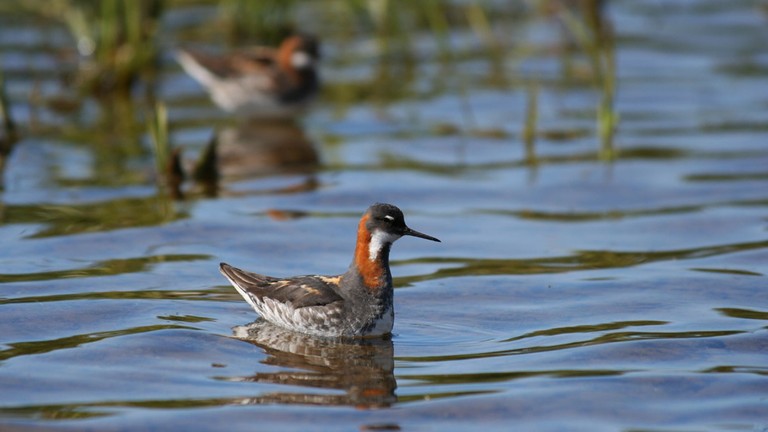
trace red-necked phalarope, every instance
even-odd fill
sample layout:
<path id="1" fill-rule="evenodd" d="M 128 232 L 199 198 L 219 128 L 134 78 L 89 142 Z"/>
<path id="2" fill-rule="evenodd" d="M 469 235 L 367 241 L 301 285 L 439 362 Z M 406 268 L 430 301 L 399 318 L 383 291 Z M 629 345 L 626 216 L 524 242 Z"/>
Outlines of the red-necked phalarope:
<path id="1" fill-rule="evenodd" d="M 226 111 L 250 118 L 291 118 L 301 113 L 319 88 L 317 65 L 319 57 L 319 45 L 314 37 L 303 35 L 297 35 L 286 38 L 277 49 L 265 47 L 257 47 L 221 56 L 215 56 L 183 50 L 177 51 L 177 59 L 185 71 L 206 88 L 214 102 Z"/>
<path id="2" fill-rule="evenodd" d="M 301 276 L 286 278 L 272 277 L 241 270 L 224 263 L 220 264 L 221 272 L 245 299 L 264 319 L 282 327 L 298 332 L 327 337 L 387 335 L 392 331 L 394 319 L 392 278 L 389 266 L 389 254 L 392 243 L 406 235 L 418 237 L 438 242 L 438 239 L 411 229 L 406 225 L 402 211 L 393 205 L 378 203 L 368 208 L 359 222 L 356 246 L 352 263 L 346 273 L 336 276 Z"/>

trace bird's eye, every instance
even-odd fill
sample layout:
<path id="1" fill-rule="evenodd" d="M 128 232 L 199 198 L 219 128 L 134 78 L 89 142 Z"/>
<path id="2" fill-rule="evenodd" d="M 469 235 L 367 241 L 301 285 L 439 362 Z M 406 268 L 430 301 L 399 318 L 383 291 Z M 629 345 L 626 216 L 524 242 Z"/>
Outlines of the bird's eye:
<path id="1" fill-rule="evenodd" d="M 385 215 L 384 218 L 391 222 L 392 222 L 396 219 L 393 216 L 389 215 Z"/>

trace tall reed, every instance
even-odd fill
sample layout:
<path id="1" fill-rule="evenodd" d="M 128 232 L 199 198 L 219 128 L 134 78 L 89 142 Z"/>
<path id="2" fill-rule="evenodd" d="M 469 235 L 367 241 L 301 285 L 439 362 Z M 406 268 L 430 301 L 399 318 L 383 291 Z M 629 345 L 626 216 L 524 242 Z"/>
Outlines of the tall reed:
<path id="1" fill-rule="evenodd" d="M 78 86 L 87 93 L 101 95 L 116 93 L 125 95 L 129 93 L 134 85 L 147 70 L 154 68 L 159 50 L 156 37 L 165 2 L 161 0 L 24 0 L 24 7 L 50 19 L 62 22 L 69 31 L 83 60 L 77 79 Z"/>
<path id="2" fill-rule="evenodd" d="M 534 82 L 527 85 L 527 99 L 524 124 L 522 136 L 525 149 L 525 163 L 532 166 L 537 164 L 537 158 L 535 150 L 535 146 L 537 134 L 538 114 L 538 87 Z"/>
<path id="3" fill-rule="evenodd" d="M 7 161 L 18 139 L 17 128 L 12 116 L 9 100 L 7 94 L 3 70 L 0 66 L 0 121 L 2 121 L 2 128 L 0 131 L 0 190 L 4 189 L 4 172 Z"/>
<path id="4" fill-rule="evenodd" d="M 148 120 L 148 131 L 153 144 L 153 152 L 155 163 L 156 176 L 159 188 L 164 188 L 172 197 L 178 199 L 183 198 L 183 193 L 181 188 L 185 177 L 181 162 L 181 150 L 172 148 L 169 135 L 167 109 L 163 103 L 158 101 L 151 112 L 151 116 Z"/>
<path id="5" fill-rule="evenodd" d="M 619 120 L 619 115 L 615 108 L 616 84 L 615 43 L 615 36 L 611 24 L 604 15 L 605 2 L 601 0 L 583 0 L 578 3 L 580 7 L 580 17 L 565 8 L 563 14 L 564 22 L 587 57 L 591 66 L 594 87 L 600 92 L 600 100 L 596 108 L 596 125 L 600 142 L 598 157 L 604 161 L 614 160 L 617 155 L 614 139 Z"/>

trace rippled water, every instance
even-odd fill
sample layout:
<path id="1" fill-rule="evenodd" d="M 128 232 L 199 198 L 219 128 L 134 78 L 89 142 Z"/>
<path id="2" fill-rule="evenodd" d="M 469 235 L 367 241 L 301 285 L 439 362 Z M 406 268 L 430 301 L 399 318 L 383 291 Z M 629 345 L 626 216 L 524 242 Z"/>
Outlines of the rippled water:
<path id="1" fill-rule="evenodd" d="M 768 430 L 768 127 L 768 19 L 759 2 L 651 2 L 611 1 L 606 12 L 617 33 L 616 160 L 600 161 L 594 110 L 601 96 L 594 86 L 565 77 L 552 22 L 541 17 L 498 31 L 512 39 L 501 64 L 511 82 L 497 84 L 486 60 L 469 54 L 447 67 L 428 55 L 405 84 L 406 98 L 341 105 L 337 93 L 327 93 L 300 126 L 260 129 L 227 122 L 168 56 L 160 92 L 169 105 L 175 141 L 194 155 L 218 129 L 227 178 L 216 198 L 194 193 L 178 202 L 156 191 L 147 150 L 112 156 L 122 131 L 99 128 L 100 151 L 77 140 L 83 120 L 37 113 L 25 103 L 30 88 L 57 86 L 44 72 L 53 59 L 33 41 L 31 50 L 7 21 L 0 33 L 9 92 L 21 123 L 36 121 L 10 158 L 0 199 L 0 429 L 144 430 L 591 430 Z M 397 316 L 393 339 L 349 342 L 307 338 L 252 321 L 257 317 L 218 273 L 219 260 L 271 275 L 344 272 L 351 258 L 357 218 L 375 200 L 400 205 L 411 227 L 442 239 L 440 244 L 405 238 L 392 251 Z M 370 57 L 353 66 L 343 61 L 345 49 L 364 54 L 366 46 L 338 47 L 326 37 L 325 83 L 340 88 L 376 67 Z M 528 83 L 536 81 L 539 131 L 532 162 L 522 142 Z M 458 32 L 452 43 L 472 46 L 472 36 Z M 535 41 L 524 56 L 515 48 L 519 40 Z M 426 34 L 421 41 L 429 53 L 435 41 Z"/>

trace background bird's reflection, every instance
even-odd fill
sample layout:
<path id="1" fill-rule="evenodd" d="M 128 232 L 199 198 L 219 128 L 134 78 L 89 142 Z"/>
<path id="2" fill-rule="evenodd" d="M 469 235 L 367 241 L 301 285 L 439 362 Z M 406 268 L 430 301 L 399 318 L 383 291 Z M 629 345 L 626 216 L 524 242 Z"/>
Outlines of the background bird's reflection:
<path id="1" fill-rule="evenodd" d="M 292 121 L 257 121 L 253 120 L 220 130 L 217 134 L 217 155 L 220 174 L 225 178 L 239 178 L 257 175 L 265 175 L 287 173 L 295 174 L 312 173 L 317 170 L 319 162 L 318 154 L 302 128 Z"/>
<path id="2" fill-rule="evenodd" d="M 285 330 L 260 319 L 248 325 L 234 327 L 235 337 L 261 347 L 268 356 L 262 363 L 286 368 L 276 372 L 263 372 L 248 376 L 224 378 L 231 381 L 249 382 L 291 385 L 296 391 L 266 394 L 258 397 L 241 399 L 236 402 L 243 404 L 254 404 L 273 403 L 323 405 L 349 405 L 361 408 L 376 408 L 387 407 L 396 402 L 393 351 L 392 341 L 388 338 L 354 339 L 324 339 L 300 334 Z M 317 389 L 342 390 L 344 394 L 335 391 L 327 393 L 318 392 Z M 308 388 L 307 392 L 301 392 L 300 387 Z"/>
<path id="3" fill-rule="evenodd" d="M 307 137 L 300 125 L 290 120 L 249 120 L 240 122 L 216 131 L 212 135 L 208 145 L 199 156 L 196 163 L 185 170 L 181 168 L 178 151 L 166 172 L 166 180 L 175 198 L 184 198 L 187 194 L 182 185 L 186 170 L 191 172 L 196 184 L 193 194 L 200 193 L 206 196 L 229 195 L 242 195 L 222 188 L 222 183 L 232 180 L 279 175 L 298 175 L 301 179 L 299 183 L 278 190 L 258 191 L 250 193 L 292 193 L 313 190 L 318 186 L 315 174 L 319 167 L 320 159 L 314 145 Z"/>

